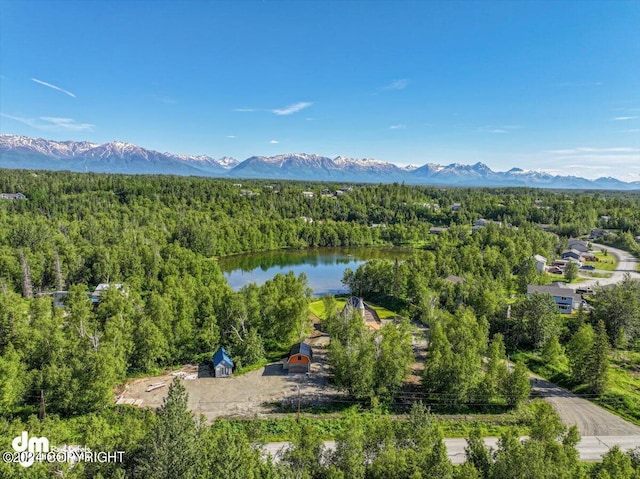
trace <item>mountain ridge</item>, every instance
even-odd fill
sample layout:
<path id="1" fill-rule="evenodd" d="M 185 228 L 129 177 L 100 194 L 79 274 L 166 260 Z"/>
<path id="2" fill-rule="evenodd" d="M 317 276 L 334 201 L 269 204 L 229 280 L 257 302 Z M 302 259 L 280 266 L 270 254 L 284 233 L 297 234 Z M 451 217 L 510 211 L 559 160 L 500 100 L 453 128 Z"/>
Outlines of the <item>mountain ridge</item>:
<path id="1" fill-rule="evenodd" d="M 400 166 L 372 158 L 357 159 L 340 156 L 332 158 L 315 154 L 291 153 L 270 156 L 253 156 L 241 162 L 229 157 L 215 159 L 206 155 L 191 155 L 162 153 L 125 142 L 117 141 L 101 144 L 83 141 L 56 141 L 2 133 L 0 137 L 0 168 L 59 170 L 86 172 L 137 174 L 168 174 L 238 178 L 284 179 L 318 181 L 390 182 L 401 181 L 411 184 L 421 184 L 449 186 L 521 186 L 563 189 L 608 189 L 629 190 L 640 189 L 640 181 L 626 182 L 610 177 L 591 180 L 570 175 L 564 176 L 526 170 L 516 167 L 504 172 L 494 171 L 481 161 L 471 164 L 451 163 L 447 165 L 430 163 L 420 166 Z"/>

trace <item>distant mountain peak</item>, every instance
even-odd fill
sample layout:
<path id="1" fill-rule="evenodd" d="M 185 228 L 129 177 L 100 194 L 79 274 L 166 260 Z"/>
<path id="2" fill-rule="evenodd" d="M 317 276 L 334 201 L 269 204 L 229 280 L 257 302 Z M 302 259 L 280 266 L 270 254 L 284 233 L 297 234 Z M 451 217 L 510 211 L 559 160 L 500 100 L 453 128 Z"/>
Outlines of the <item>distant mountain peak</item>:
<path id="1" fill-rule="evenodd" d="M 223 157 L 217 160 L 205 155 L 180 155 L 149 150 L 124 141 L 114 141 L 101 145 L 84 141 L 55 141 L 16 135 L 1 134 L 0 139 L 0 167 L 9 168 L 43 169 L 138 174 L 144 173 L 188 175 L 221 177 L 289 179 L 314 181 L 387 182 L 399 181 L 414 184 L 473 186 L 524 186 L 548 188 L 613 189 L 640 189 L 640 182 L 626 183 L 615 178 L 607 177 L 590 180 L 573 176 L 554 175 L 540 171 L 530 171 L 515 167 L 505 172 L 496 172 L 482 162 L 472 164 L 451 163 L 446 165 L 430 163 L 420 166 L 402 166 L 370 158 L 357 159 L 341 156 L 333 158 L 307 153 L 290 153 L 271 156 L 254 156 L 241 162 L 233 158 Z"/>

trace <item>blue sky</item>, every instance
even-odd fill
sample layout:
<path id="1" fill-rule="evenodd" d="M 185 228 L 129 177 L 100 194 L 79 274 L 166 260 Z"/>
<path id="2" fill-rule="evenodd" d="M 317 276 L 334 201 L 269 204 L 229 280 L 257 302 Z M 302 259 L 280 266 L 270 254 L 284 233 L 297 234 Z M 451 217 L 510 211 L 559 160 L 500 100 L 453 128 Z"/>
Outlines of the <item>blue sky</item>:
<path id="1" fill-rule="evenodd" d="M 636 1 L 402 1 L 141 1 L 44 1 L 0 0 L 0 132 L 60 140 L 125 141 L 159 151 L 245 159 L 251 156 L 299 152 L 377 159 L 402 164 L 485 162 L 495 171 L 518 167 L 587 177 L 612 176 L 627 180 L 640 180 L 640 3 Z"/>

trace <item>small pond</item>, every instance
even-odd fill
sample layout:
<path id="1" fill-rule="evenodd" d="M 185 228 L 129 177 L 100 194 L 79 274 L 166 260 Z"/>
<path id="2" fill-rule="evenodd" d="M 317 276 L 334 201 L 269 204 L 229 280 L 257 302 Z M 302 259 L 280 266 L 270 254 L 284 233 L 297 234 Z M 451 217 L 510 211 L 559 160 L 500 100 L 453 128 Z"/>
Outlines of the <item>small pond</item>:
<path id="1" fill-rule="evenodd" d="M 374 259 L 404 260 L 412 256 L 416 250 L 405 248 L 359 247 L 349 248 L 342 248 L 322 248 L 299 250 L 281 250 L 232 256 L 220 259 L 219 265 L 230 287 L 235 291 L 252 282 L 261 285 L 279 273 L 285 274 L 292 270 L 297 277 L 301 273 L 305 273 L 314 295 L 319 296 L 327 294 L 349 293 L 341 281 L 346 268 L 356 269 L 361 264 Z"/>

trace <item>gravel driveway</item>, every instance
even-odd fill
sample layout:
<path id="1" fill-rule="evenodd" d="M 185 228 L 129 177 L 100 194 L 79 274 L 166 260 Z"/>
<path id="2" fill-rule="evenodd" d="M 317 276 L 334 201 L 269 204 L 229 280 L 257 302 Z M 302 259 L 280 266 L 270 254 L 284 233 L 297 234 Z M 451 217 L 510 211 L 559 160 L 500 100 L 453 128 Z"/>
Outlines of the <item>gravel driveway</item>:
<path id="1" fill-rule="evenodd" d="M 552 404 L 554 408 L 558 413 L 563 423 L 568 426 L 577 425 L 579 431 L 582 436 L 640 436 L 640 427 L 633 424 L 609 412 L 603 408 L 564 389 L 546 380 L 539 378 L 533 378 L 531 383 L 532 387 L 532 395 L 541 397 L 546 401 Z"/>
<path id="2" fill-rule="evenodd" d="M 227 378 L 213 378 L 208 365 L 190 365 L 173 372 L 161 376 L 140 378 L 130 381 L 122 395 L 121 402 L 130 403 L 136 400 L 141 400 L 140 406 L 155 408 L 161 406 L 169 386 L 175 375 L 180 374 L 184 378 L 182 382 L 189 396 L 189 407 L 196 417 L 203 415 L 211 423 L 218 417 L 245 417 L 262 416 L 274 410 L 273 403 L 282 402 L 295 409 L 299 396 L 303 403 L 319 403 L 326 402 L 342 395 L 327 383 L 328 367 L 326 360 L 326 348 L 328 337 L 316 330 L 307 341 L 313 346 L 314 356 L 310 374 L 288 374 L 283 370 L 281 362 L 269 364 L 257 370 L 240 375 Z M 148 386 L 164 382 L 166 386 L 147 392 Z"/>

